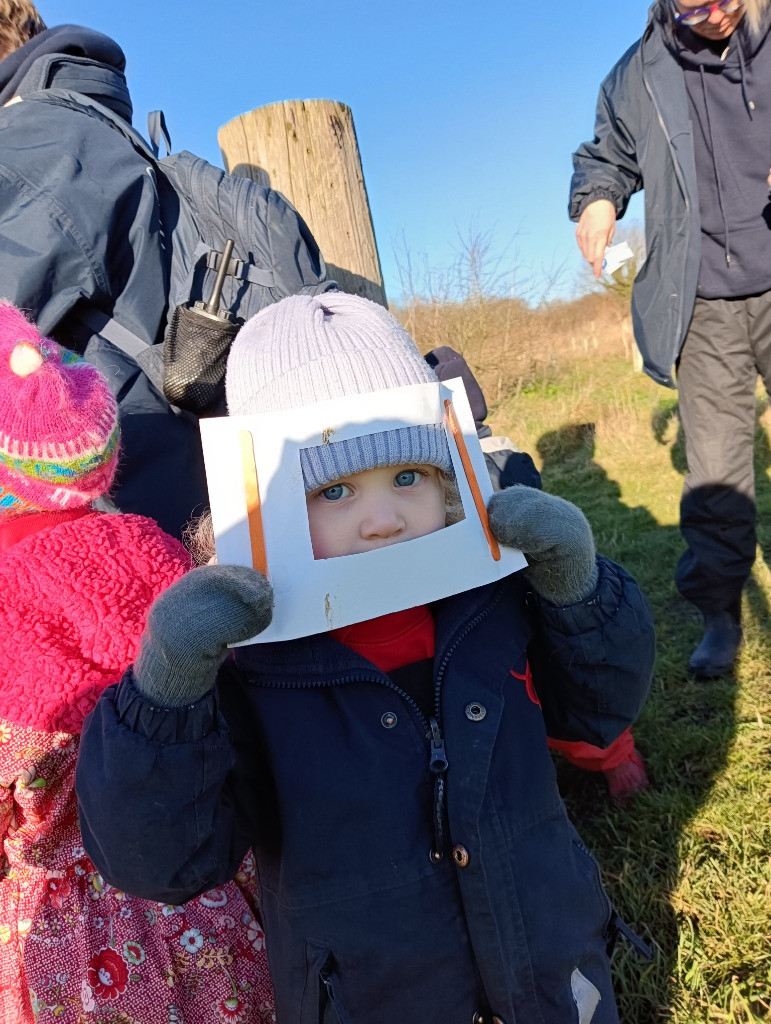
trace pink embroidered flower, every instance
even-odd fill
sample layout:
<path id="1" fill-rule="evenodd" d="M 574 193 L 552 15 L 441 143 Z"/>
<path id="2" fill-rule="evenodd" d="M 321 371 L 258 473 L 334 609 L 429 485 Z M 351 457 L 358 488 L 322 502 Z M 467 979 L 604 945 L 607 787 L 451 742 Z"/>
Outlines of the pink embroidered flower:
<path id="1" fill-rule="evenodd" d="M 53 747 L 58 750 L 65 751 L 69 751 L 75 748 L 75 739 L 71 734 L 64 732 L 59 732 L 53 735 Z"/>
<path id="2" fill-rule="evenodd" d="M 218 1011 L 221 1019 L 229 1024 L 237 1024 L 243 1020 L 246 1014 L 246 1009 L 245 1005 L 241 1003 L 239 999 L 235 997 L 230 997 L 220 1001 L 216 1005 Z"/>
<path id="3" fill-rule="evenodd" d="M 93 992 L 87 981 L 84 979 L 81 989 L 81 1001 L 84 1012 L 89 1013 L 95 1010 L 96 1004 L 93 996 Z"/>
<path id="4" fill-rule="evenodd" d="M 67 897 L 71 894 L 72 888 L 70 880 L 66 877 L 52 876 L 47 877 L 46 886 L 46 891 L 49 903 L 57 910 L 61 910 Z"/>
<path id="5" fill-rule="evenodd" d="M 127 940 L 123 945 L 123 955 L 127 962 L 132 965 L 137 966 L 141 965 L 146 960 L 146 954 L 141 944 L 135 940 Z"/>
<path id="6" fill-rule="evenodd" d="M 248 924 L 247 931 L 247 938 L 255 950 L 259 951 L 263 949 L 265 942 L 265 938 L 264 933 L 259 923 L 252 917 Z"/>
<path id="7" fill-rule="evenodd" d="M 225 891 L 221 889 L 213 889 L 204 894 L 199 897 L 199 901 L 201 905 L 207 908 L 212 908 L 223 907 L 227 902 L 227 895 Z"/>
<path id="8" fill-rule="evenodd" d="M 124 960 L 117 951 L 110 948 L 103 948 L 90 960 L 87 973 L 87 980 L 95 996 L 100 999 L 115 999 L 126 990 L 128 979 L 128 968 Z"/>

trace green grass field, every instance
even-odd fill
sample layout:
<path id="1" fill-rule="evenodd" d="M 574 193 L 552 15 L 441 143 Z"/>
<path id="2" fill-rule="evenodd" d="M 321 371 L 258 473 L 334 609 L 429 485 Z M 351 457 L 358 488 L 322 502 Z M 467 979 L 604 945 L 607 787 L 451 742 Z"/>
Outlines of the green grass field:
<path id="1" fill-rule="evenodd" d="M 606 799 L 603 780 L 560 763 L 558 776 L 574 820 L 602 866 L 608 889 L 624 919 L 655 947 L 655 960 L 646 962 L 622 939 L 614 959 L 621 1017 L 626 1024 L 771 1021 L 771 638 L 769 634 L 771 590 L 771 450 L 766 431 L 771 418 L 759 396 L 756 455 L 759 531 L 758 559 L 743 600 L 745 643 L 733 678 L 696 683 L 684 667 L 702 632 L 699 614 L 676 595 L 672 572 L 683 547 L 676 522 L 685 456 L 678 426 L 676 392 L 661 388 L 633 369 L 629 361 L 599 355 L 577 362 L 557 379 L 523 389 L 516 398 L 502 400 L 487 418 L 496 433 L 506 434 L 537 460 L 546 489 L 580 504 L 593 526 L 599 550 L 620 562 L 635 575 L 649 597 L 657 624 L 658 658 L 651 694 L 635 732 L 653 783 L 626 808 L 612 807 Z"/>

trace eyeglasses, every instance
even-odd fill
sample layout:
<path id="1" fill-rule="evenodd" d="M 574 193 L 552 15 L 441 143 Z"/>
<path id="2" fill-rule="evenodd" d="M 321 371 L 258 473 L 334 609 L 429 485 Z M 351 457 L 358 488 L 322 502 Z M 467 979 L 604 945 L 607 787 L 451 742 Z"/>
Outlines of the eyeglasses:
<path id="1" fill-rule="evenodd" d="M 673 0 L 675 15 L 674 20 L 676 24 L 692 26 L 707 20 L 715 9 L 727 14 L 733 13 L 744 5 L 745 0 L 718 0 L 714 3 L 700 7 L 692 8 L 684 12 L 680 11 Z"/>

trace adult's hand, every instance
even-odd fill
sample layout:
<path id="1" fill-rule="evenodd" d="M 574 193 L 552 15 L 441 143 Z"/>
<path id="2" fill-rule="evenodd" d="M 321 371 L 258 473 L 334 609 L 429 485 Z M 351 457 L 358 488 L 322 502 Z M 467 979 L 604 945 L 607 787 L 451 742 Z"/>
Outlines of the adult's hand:
<path id="1" fill-rule="evenodd" d="M 598 199 L 588 204 L 581 214 L 576 231 L 576 237 L 581 252 L 584 257 L 592 266 L 595 277 L 599 278 L 601 274 L 605 248 L 611 243 L 614 234 L 616 221 L 616 213 L 613 204 L 607 199 Z"/>

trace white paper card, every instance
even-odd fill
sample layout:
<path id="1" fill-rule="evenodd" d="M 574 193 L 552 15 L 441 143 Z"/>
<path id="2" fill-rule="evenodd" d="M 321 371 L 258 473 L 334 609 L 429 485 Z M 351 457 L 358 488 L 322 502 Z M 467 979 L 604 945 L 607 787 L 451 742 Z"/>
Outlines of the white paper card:
<path id="1" fill-rule="evenodd" d="M 519 550 L 500 547 L 500 560 L 495 560 L 475 506 L 455 441 L 447 430 L 448 443 L 466 517 L 464 521 L 422 537 L 367 552 L 333 558 L 313 560 L 299 449 L 412 425 L 442 423 L 444 400 L 450 398 L 485 506 L 493 492 L 461 378 L 449 382 L 421 384 L 340 399 L 279 413 L 200 420 L 218 563 L 253 566 L 246 482 L 242 454 L 243 431 L 252 438 L 268 575 L 274 590 L 275 604 L 272 624 L 251 642 L 272 642 L 307 636 L 429 602 L 498 580 L 522 568 L 527 563 Z"/>
<path id="2" fill-rule="evenodd" d="M 634 253 L 627 241 L 624 241 L 605 248 L 602 266 L 602 270 L 609 275 L 613 274 L 617 271 L 627 262 L 634 257 Z"/>

